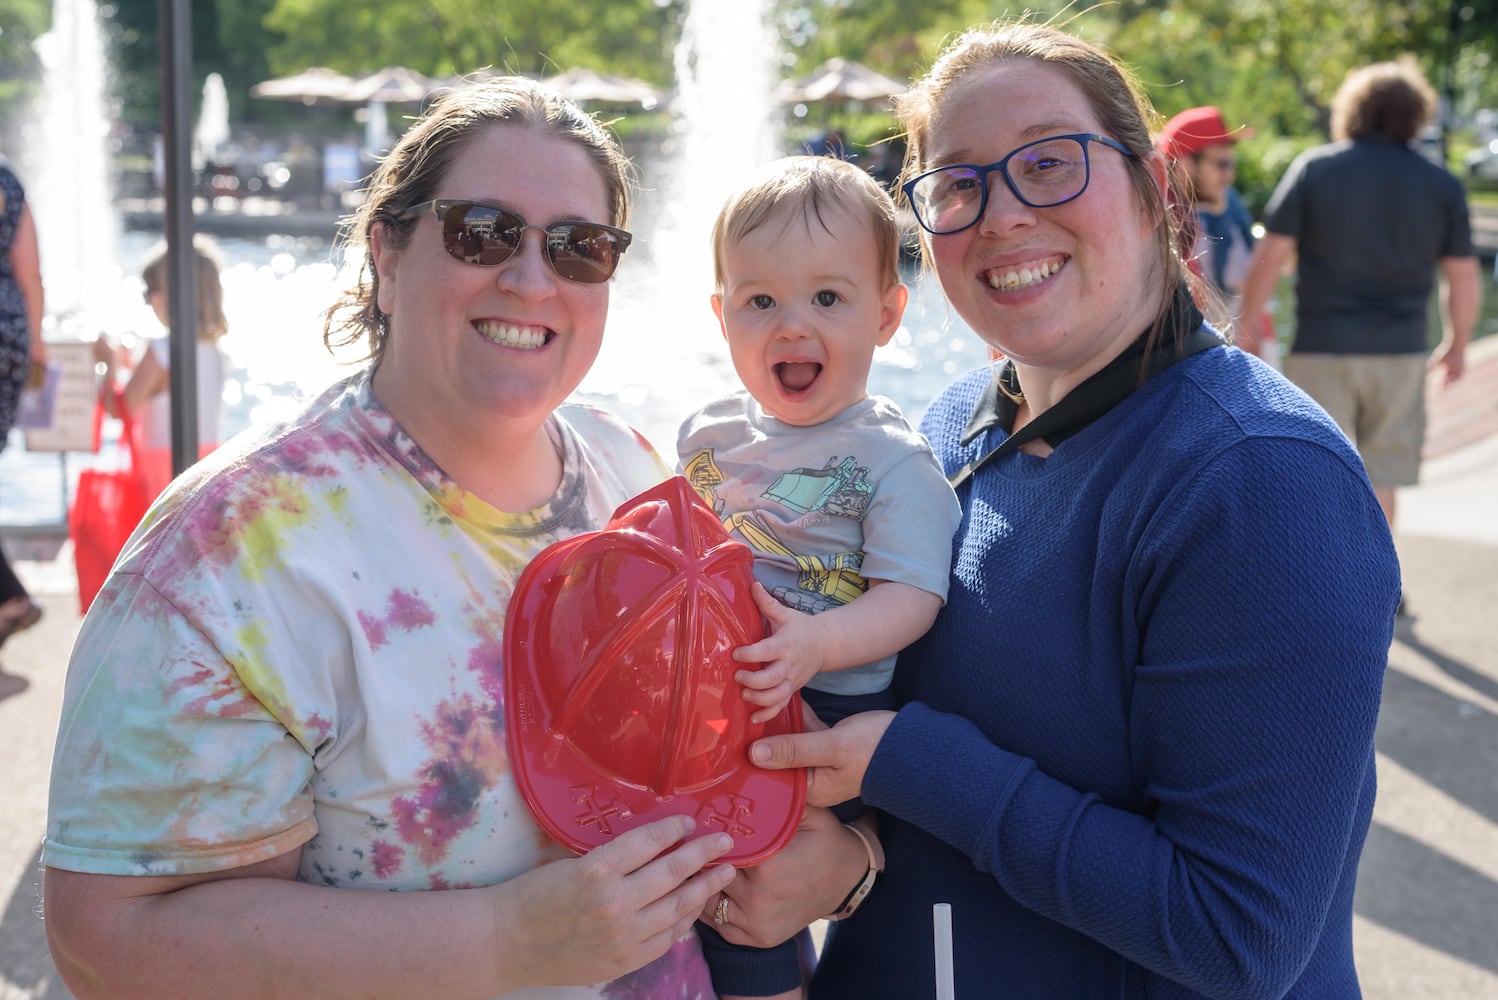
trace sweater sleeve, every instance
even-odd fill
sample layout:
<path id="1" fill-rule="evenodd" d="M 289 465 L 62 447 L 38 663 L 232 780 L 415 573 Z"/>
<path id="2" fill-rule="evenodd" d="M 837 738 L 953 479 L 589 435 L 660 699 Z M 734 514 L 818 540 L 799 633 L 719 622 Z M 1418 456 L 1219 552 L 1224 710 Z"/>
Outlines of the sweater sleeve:
<path id="1" fill-rule="evenodd" d="M 1280 996 L 1308 961 L 1339 883 L 1360 851 L 1372 809 L 1375 724 L 1400 583 L 1392 541 L 1362 470 L 1327 448 L 1297 440 L 1251 439 L 1233 445 L 1169 494 L 1144 532 L 1125 572 L 1124 633 L 1137 636 L 1138 661 L 1116 665 L 1127 672 L 1128 756 L 1140 804 L 1113 804 L 1087 789 L 1069 787 L 990 739 L 969 720 L 915 703 L 902 708 L 873 757 L 863 787 L 864 800 L 927 831 L 962 852 L 1021 905 L 1099 941 L 1134 962 L 1211 997 Z M 1111 665 L 1087 664 L 1078 677 Z"/>

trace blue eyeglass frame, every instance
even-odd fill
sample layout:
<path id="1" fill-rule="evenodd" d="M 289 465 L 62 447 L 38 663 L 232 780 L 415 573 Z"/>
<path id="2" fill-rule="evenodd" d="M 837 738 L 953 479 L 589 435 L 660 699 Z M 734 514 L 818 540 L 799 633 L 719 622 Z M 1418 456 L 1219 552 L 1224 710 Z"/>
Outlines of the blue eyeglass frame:
<path id="1" fill-rule="evenodd" d="M 983 218 L 989 195 L 989 176 L 996 171 L 1001 175 L 1009 189 L 1022 204 L 1032 208 L 1048 208 L 1065 204 L 1081 196 L 1090 184 L 1090 161 L 1089 142 L 1098 142 L 1131 158 L 1137 156 L 1132 150 L 1118 141 L 1096 133 L 1072 133 L 1048 136 L 1023 145 L 1012 150 L 998 161 L 985 165 L 962 163 L 949 164 L 923 172 L 901 186 L 901 190 L 919 225 L 931 235 L 951 235 L 976 225 Z M 1082 149 L 1084 172 L 1084 181 L 1076 193 L 1057 201 L 1040 204 L 1031 201 L 1022 194 L 1010 175 L 1007 164 L 1017 155 L 1035 146 L 1064 139 L 1076 140 Z M 974 170 L 982 181 L 975 218 L 956 229 L 938 230 L 928 225 L 913 195 L 914 187 L 928 177 L 958 168 Z"/>

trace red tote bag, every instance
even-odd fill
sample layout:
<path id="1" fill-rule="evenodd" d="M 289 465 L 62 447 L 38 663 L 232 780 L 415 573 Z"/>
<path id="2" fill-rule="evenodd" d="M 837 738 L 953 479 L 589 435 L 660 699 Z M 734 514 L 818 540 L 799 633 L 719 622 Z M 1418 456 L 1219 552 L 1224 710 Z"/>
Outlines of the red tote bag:
<path id="1" fill-rule="evenodd" d="M 128 539 L 147 510 L 150 501 L 137 470 L 135 458 L 139 450 L 138 431 L 117 395 L 123 425 L 121 436 L 126 445 L 127 462 L 122 467 L 85 469 L 81 472 L 73 504 L 68 513 L 69 534 L 73 544 L 81 614 L 87 612 Z M 94 431 L 95 451 L 99 444 L 103 407 L 96 404 Z"/>

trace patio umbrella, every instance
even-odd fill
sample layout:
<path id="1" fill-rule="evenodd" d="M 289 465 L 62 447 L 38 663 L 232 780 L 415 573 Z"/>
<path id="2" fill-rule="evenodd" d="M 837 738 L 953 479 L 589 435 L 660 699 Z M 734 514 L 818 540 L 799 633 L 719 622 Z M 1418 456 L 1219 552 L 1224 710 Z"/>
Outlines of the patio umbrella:
<path id="1" fill-rule="evenodd" d="M 390 143 L 387 104 L 416 104 L 425 100 L 439 88 L 439 82 L 407 67 L 391 66 L 352 81 L 345 90 L 341 99 L 351 103 L 365 104 L 365 148 L 379 153 L 387 150 Z"/>
<path id="2" fill-rule="evenodd" d="M 784 83 L 777 91 L 777 97 L 784 102 L 849 101 L 871 102 L 883 100 L 905 92 L 908 88 L 906 83 L 880 73 L 860 63 L 835 56 L 804 77 Z"/>
<path id="3" fill-rule="evenodd" d="M 417 103 L 422 101 L 439 86 L 438 82 L 406 67 L 392 66 L 350 82 L 340 99 L 355 103 L 381 102 L 386 103 Z"/>
<path id="4" fill-rule="evenodd" d="M 541 80 L 543 85 L 564 97 L 577 102 L 597 102 L 611 104 L 638 104 L 647 110 L 654 109 L 663 97 L 662 91 L 644 81 L 614 74 L 602 73 L 588 68 L 578 67 Z"/>
<path id="5" fill-rule="evenodd" d="M 345 102 L 348 88 L 354 81 L 351 77 L 324 67 L 314 66 L 296 74 L 260 82 L 250 88 L 250 95 L 256 98 L 297 101 L 309 105 L 321 103 Z"/>

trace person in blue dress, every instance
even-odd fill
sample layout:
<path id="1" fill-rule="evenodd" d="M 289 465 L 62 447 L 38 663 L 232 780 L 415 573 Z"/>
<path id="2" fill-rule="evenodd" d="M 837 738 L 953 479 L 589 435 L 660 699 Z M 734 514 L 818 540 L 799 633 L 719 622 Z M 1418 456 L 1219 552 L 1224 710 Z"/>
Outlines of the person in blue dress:
<path id="1" fill-rule="evenodd" d="M 0 155 L 0 452 L 4 447 L 17 415 L 21 392 L 28 379 L 44 370 L 46 355 L 42 335 L 44 299 L 36 225 L 20 181 L 5 158 Z M 0 550 L 0 644 L 39 621 L 42 611 L 30 596 Z"/>

